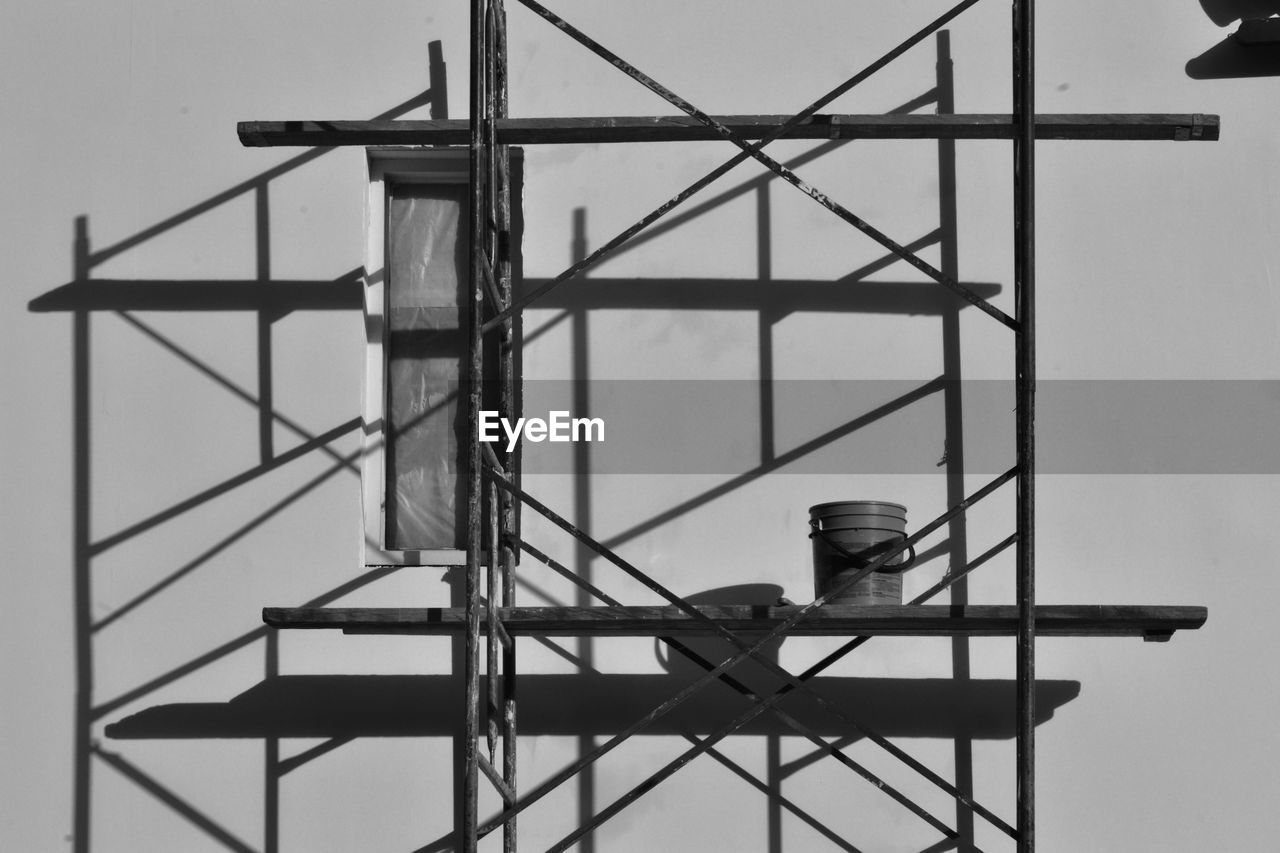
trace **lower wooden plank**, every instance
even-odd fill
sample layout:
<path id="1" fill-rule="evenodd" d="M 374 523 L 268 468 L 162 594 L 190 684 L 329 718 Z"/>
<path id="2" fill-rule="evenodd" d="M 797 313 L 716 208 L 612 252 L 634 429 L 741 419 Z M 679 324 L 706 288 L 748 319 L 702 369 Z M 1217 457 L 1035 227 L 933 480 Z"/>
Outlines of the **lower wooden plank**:
<path id="1" fill-rule="evenodd" d="M 940 635 L 1013 636 L 1019 624 L 1016 605 L 900 605 L 858 606 L 828 605 L 794 627 L 793 635 Z M 643 637 L 709 634 L 707 625 L 671 606 L 618 606 L 614 607 L 520 607 L 500 609 L 500 619 L 511 635 L 580 636 L 601 634 Z M 1089 605 L 1037 605 L 1035 614 L 1038 636 L 1166 636 L 1174 631 L 1199 628 L 1207 620 L 1207 608 L 1193 606 Z M 264 622 L 278 628 L 338 628 L 351 633 L 408 634 L 455 634 L 465 630 L 464 611 L 459 608 L 264 608 Z M 728 630 L 739 632 L 764 632 L 796 613 L 797 607 L 733 606 L 699 606 L 698 610 Z"/>
<path id="2" fill-rule="evenodd" d="M 460 145 L 470 141 L 469 122 L 464 120 L 300 121 L 241 121 L 236 128 L 243 146 Z M 506 118 L 497 121 L 497 141 L 507 145 L 609 143 L 720 140 L 718 132 L 690 116 L 618 116 L 604 117 Z M 809 117 L 782 135 L 787 139 L 1013 139 L 1013 124 L 1009 114 L 932 115 L 836 115 L 820 114 Z M 1216 140 L 1221 122 L 1217 115 L 1140 113 L 1136 114 L 1044 114 L 1036 116 L 1036 138 L 1071 140 Z M 712 117 L 740 137 L 759 140 L 791 120 L 788 115 L 737 115 Z"/>

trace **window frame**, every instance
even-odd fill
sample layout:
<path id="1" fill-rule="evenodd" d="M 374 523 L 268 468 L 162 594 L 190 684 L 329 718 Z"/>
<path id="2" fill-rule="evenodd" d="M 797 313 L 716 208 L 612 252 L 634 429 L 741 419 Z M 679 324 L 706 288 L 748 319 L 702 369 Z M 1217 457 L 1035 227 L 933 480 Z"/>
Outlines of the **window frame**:
<path id="1" fill-rule="evenodd" d="M 366 358 L 362 405 L 363 425 L 361 467 L 363 564 L 367 566 L 459 566 L 467 564 L 467 550 L 455 548 L 405 550 L 386 548 L 386 505 L 387 497 L 385 437 L 388 411 L 387 366 L 387 240 L 388 206 L 394 184 L 467 184 L 469 180 L 469 150 L 462 148 L 387 147 L 365 149 L 369 176 L 365 215 L 366 236 L 363 313 L 366 336 Z"/>

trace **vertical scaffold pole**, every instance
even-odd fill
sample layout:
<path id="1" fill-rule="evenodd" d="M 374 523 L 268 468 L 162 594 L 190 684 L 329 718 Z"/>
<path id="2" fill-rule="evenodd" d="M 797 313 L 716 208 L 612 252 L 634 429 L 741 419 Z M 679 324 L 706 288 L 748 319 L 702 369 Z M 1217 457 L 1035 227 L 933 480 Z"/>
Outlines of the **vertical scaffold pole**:
<path id="1" fill-rule="evenodd" d="M 90 312 L 80 307 L 73 313 L 73 446 L 72 450 L 74 503 L 72 525 L 74 554 L 73 611 L 75 630 L 75 703 L 73 809 L 73 853 L 89 853 L 91 837 L 92 774 L 94 699 L 94 679 L 92 557 L 91 490 L 92 484 L 91 377 L 92 357 Z M 87 216 L 75 218 L 73 267 L 75 282 L 88 282 L 93 266 Z"/>
<path id="2" fill-rule="evenodd" d="M 1034 432 L 1035 376 L 1035 239 L 1034 146 L 1035 124 L 1034 87 L 1034 0 L 1015 0 L 1013 12 L 1014 222 L 1015 235 L 1014 264 L 1015 315 L 1018 326 L 1016 341 L 1017 416 L 1016 421 L 1018 461 L 1017 496 L 1017 571 L 1016 590 L 1019 612 L 1016 660 L 1018 696 L 1017 719 L 1017 817 L 1019 853 L 1033 853 L 1035 845 L 1034 816 L 1034 693 L 1035 671 L 1034 502 L 1035 437 Z"/>
<path id="3" fill-rule="evenodd" d="M 496 215 L 498 238 L 495 262 L 501 310 L 511 305 L 513 298 L 512 255 L 515 250 L 512 205 L 512 171 L 509 146 L 495 144 L 496 169 L 492 177 L 497 182 Z M 503 749 L 502 775 L 513 797 L 517 791 L 517 746 L 516 647 L 514 639 L 503 647 L 501 668 L 502 676 L 502 727 Z M 500 553 L 501 590 L 490 590 L 490 598 L 508 608 L 515 605 L 515 574 L 516 555 L 512 543 L 517 534 L 516 513 L 519 507 L 510 493 L 503 490 L 500 495 L 498 538 L 489 545 Z M 519 317 L 508 317 L 499 328 L 498 360 L 499 370 L 499 407 L 504 417 L 516 422 L 518 402 L 516 391 L 516 353 Z M 489 65 L 493 69 L 492 99 L 494 119 L 508 116 L 508 94 L 506 18 L 503 0 L 493 0 L 491 9 L 493 40 Z M 517 818 L 513 815 L 503 826 L 503 853 L 514 853 L 517 849 Z M 514 450 L 504 450 L 502 462 L 510 476 L 518 482 L 518 453 Z"/>
<path id="4" fill-rule="evenodd" d="M 467 389 L 468 422 L 467 445 L 467 561 L 465 587 L 466 629 L 464 656 L 465 682 L 465 707 L 462 847 L 465 853 L 475 853 L 478 843 L 478 741 L 480 732 L 479 649 L 481 559 L 481 491 L 482 477 L 479 438 L 479 416 L 482 388 L 482 294 L 484 238 L 484 190 L 485 148 L 484 131 L 486 62 L 485 47 L 485 0 L 471 0 L 470 131 L 470 156 L 469 160 L 470 200 L 469 246 L 471 255 Z"/>
<path id="5" fill-rule="evenodd" d="M 944 386 L 943 392 L 947 506 L 953 506 L 965 499 L 965 438 L 963 424 L 962 350 L 960 328 L 961 304 L 952 302 L 941 314 Z M 937 142 L 939 193 L 940 270 L 954 280 L 961 280 L 959 270 L 956 139 L 941 139 Z M 955 82 L 949 29 L 940 29 L 936 36 L 936 108 L 939 115 L 955 115 Z M 968 797 L 973 795 L 973 738 L 958 733 L 953 742 L 955 787 Z M 968 565 L 967 516 L 961 513 L 949 521 L 947 538 L 951 571 Z M 971 676 L 969 637 L 955 635 L 951 638 L 952 678 L 958 682 L 968 681 Z M 974 812 L 956 800 L 956 829 L 959 835 L 957 853 L 974 852 Z M 956 605 L 969 604 L 967 579 L 961 578 L 950 586 L 951 604 Z"/>

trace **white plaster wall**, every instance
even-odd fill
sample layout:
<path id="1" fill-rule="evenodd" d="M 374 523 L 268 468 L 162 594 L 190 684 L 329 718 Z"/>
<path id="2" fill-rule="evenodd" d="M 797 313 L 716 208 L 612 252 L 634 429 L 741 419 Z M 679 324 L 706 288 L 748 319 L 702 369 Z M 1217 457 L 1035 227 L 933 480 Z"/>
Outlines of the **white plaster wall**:
<path id="1" fill-rule="evenodd" d="M 0 44 L 4 262 L 10 278 L 3 325 L 3 638 L 0 847 L 35 851 L 72 849 L 75 685 L 72 314 L 29 311 L 28 303 L 72 280 L 74 218 L 86 216 L 91 250 L 129 247 L 92 270 L 103 280 L 241 280 L 257 276 L 253 195 L 198 207 L 299 152 L 241 149 L 233 131 L 238 119 L 370 118 L 426 88 L 426 42 L 443 41 L 453 116 L 466 109 L 467 13 L 460 3 L 59 2 L 6 9 Z M 163 520 L 91 557 L 90 618 L 101 619 L 171 574 L 174 582 L 94 635 L 94 703 L 106 703 L 245 637 L 243 646 L 95 720 L 93 736 L 252 849 L 265 849 L 261 740 L 105 740 L 102 726 L 154 704 L 227 701 L 265 677 L 258 608 L 301 603 L 358 576 L 358 480 L 350 468 L 356 432 L 260 471 L 257 328 L 251 312 L 95 312 L 90 315 L 89 541 L 99 542 L 159 515 Z M 1043 641 L 1039 677 L 1080 681 L 1080 694 L 1037 731 L 1040 850 L 1261 850 L 1274 846 L 1277 742 L 1271 718 L 1280 690 L 1266 652 L 1280 468 L 1250 472 L 1051 474 L 1039 477 L 1039 599 L 1045 603 L 1207 604 L 1209 624 L 1161 646 L 1128 640 Z M 1041 379 L 1276 379 L 1279 162 L 1275 118 L 1279 79 L 1191 81 L 1182 66 L 1225 36 L 1194 3 L 1040 3 L 1038 94 L 1040 112 L 1208 112 L 1223 116 L 1220 143 L 1046 143 L 1038 146 Z M 710 113 L 793 112 L 944 10 L 939 2 L 771 4 L 752 2 L 556 3 L 575 23 Z M 680 593 L 746 581 L 779 582 L 796 601 L 809 599 L 804 508 L 821 500 L 870 495 L 907 502 L 917 524 L 946 508 L 941 476 L 781 471 L 633 537 L 632 526 L 729 479 L 731 472 L 594 477 L 588 527 Z M 280 851 L 411 850 L 442 836 L 452 823 L 448 739 L 372 738 L 349 743 L 282 778 L 278 838 Z M 716 144 L 529 150 L 524 257 L 528 276 L 553 276 L 569 261 L 572 209 L 586 207 L 589 244 L 597 246 L 729 155 Z M 280 455 L 358 415 L 363 335 L 358 311 L 298 311 L 272 324 L 273 451 Z M 589 320 L 592 379 L 756 379 L 756 326 L 750 315 L 594 312 Z M 270 275 L 280 279 L 333 280 L 361 264 L 362 153 L 340 149 L 270 182 Z M 597 850 L 769 849 L 765 797 L 704 757 L 599 832 Z M 795 315 L 777 326 L 775 377 L 930 379 L 943 365 L 935 318 Z M 513 115 L 658 114 L 669 108 L 522 10 L 510 12 Z M 904 243 L 936 227 L 937 184 L 932 144 L 857 143 L 804 169 L 803 175 Z M 755 277 L 758 247 L 754 203 L 748 195 L 600 267 L 599 276 Z M 1012 310 L 1008 145 L 959 145 L 960 269 L 964 280 L 1004 284 L 995 303 Z M 931 849 L 936 833 L 836 766 L 817 765 L 786 781 L 785 794 L 864 851 Z M 222 850 L 222 844 L 99 760 L 92 765 L 90 831 L 78 850 Z M 771 186 L 773 276 L 835 279 L 883 254 L 798 193 Z M 447 642 L 304 633 L 279 638 L 283 674 L 447 673 Z M 985 0 L 951 28 L 959 111 L 1008 109 L 1008 4 Z M 839 670 L 841 676 L 948 677 L 952 670 L 948 641 L 882 639 Z M 832 107 L 849 113 L 891 110 L 932 85 L 931 42 Z M 648 737 L 605 759 L 593 781 L 597 808 L 683 747 L 679 737 Z M 1012 375 L 1009 335 L 971 310 L 961 320 L 967 375 L 998 380 Z M 974 743 L 975 796 L 1012 821 L 1014 755 L 1010 739 Z M 398 573 L 341 599 L 346 604 L 445 604 L 449 595 L 435 571 Z M 573 826 L 581 791 L 571 785 L 522 818 L 528 849 L 551 844 Z M 573 375 L 568 323 L 529 345 L 527 376 L 558 379 Z M 606 673 L 660 673 L 648 641 L 594 643 L 594 665 Z M 542 736 L 523 743 L 522 781 L 551 772 L 577 754 L 577 738 Z M 969 526 L 975 555 L 1012 529 L 1012 497 L 1002 493 Z M 849 750 L 951 822 L 952 807 L 861 743 Z M 970 601 L 1010 601 L 1013 559 L 1003 556 L 972 581 Z M 1012 678 L 1011 642 L 973 641 L 973 677 Z M 906 738 L 901 744 L 948 775 L 954 758 L 950 741 Z M 828 427 L 810 412 L 779 417 L 779 448 Z M 576 493 L 567 477 L 531 477 L 529 488 L 570 513 Z M 752 774 L 764 773 L 764 739 L 743 736 L 724 748 Z M 827 843 L 791 817 L 781 827 L 785 850 L 824 850 Z M 524 659 L 531 673 L 572 672 L 568 663 L 530 643 Z M 799 670 L 830 644 L 790 640 L 781 659 Z M 625 600 L 653 600 L 597 564 L 594 579 Z M 654 446 L 699 428 L 672 412 Z M 573 560 L 570 543 L 531 521 L 552 553 Z M 231 481 L 236 486 L 171 517 L 165 510 Z M 979 820 L 976 841 L 986 851 L 1013 848 Z M 918 592 L 943 570 L 937 560 L 907 579 Z M 530 579 L 566 601 L 570 592 L 530 568 Z M 159 234 L 155 226 L 193 209 L 199 213 Z M 744 165 L 716 190 L 760 174 Z M 883 279 L 920 280 L 899 263 Z M 531 312 L 530 330 L 555 313 Z M 783 758 L 805 752 L 788 738 Z M 314 744 L 285 742 L 285 756 Z"/>

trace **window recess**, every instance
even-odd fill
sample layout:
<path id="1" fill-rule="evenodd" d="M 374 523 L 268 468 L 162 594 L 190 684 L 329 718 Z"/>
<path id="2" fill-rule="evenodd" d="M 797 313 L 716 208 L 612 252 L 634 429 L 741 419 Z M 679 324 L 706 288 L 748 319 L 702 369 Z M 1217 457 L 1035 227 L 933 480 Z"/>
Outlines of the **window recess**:
<path id="1" fill-rule="evenodd" d="M 368 149 L 369 187 L 366 214 L 367 223 L 365 309 L 367 351 L 364 390 L 364 446 L 362 470 L 364 565 L 463 565 L 466 561 L 466 484 L 468 475 L 466 406 L 467 384 L 466 358 L 470 318 L 469 161 L 466 149 Z M 490 340 L 485 351 L 485 408 L 497 409 L 497 355 Z M 513 217 L 512 276 L 518 281 L 518 217 Z M 513 150 L 513 199 L 519 199 L 517 158 Z"/>

